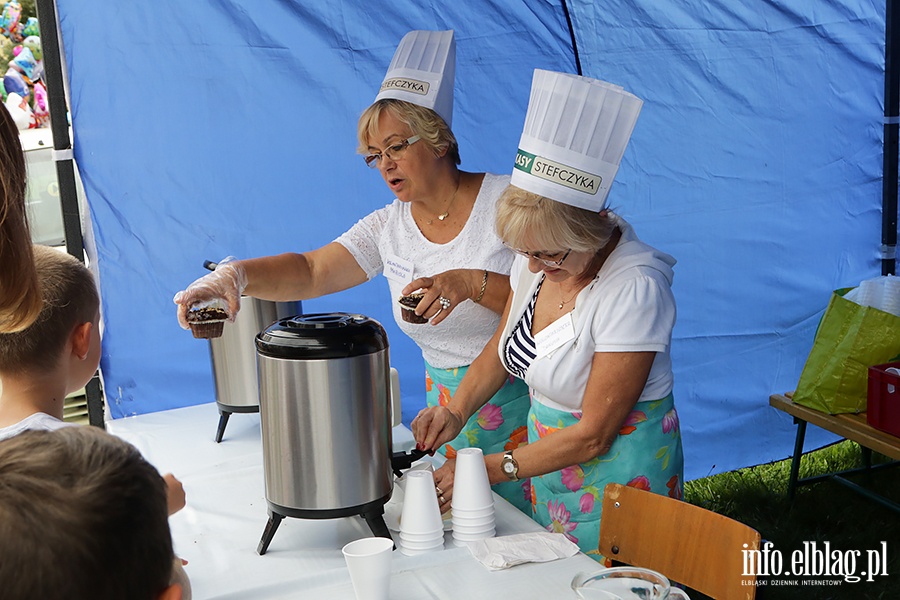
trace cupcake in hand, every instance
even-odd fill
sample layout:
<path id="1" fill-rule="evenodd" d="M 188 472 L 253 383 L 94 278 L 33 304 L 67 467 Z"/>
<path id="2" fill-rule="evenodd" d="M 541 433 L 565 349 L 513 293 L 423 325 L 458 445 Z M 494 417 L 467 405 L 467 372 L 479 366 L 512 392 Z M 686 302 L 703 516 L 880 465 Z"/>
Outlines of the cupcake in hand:
<path id="1" fill-rule="evenodd" d="M 401 307 L 401 314 L 404 321 L 416 324 L 423 324 L 429 322 L 426 318 L 415 313 L 415 309 L 424 296 L 424 292 L 417 291 L 411 294 L 399 297 L 398 302 Z"/>
<path id="2" fill-rule="evenodd" d="M 222 335 L 224 328 L 224 324 L 228 317 L 228 314 L 221 300 L 215 298 L 215 300 L 199 303 L 193 306 L 188 310 L 186 318 L 188 323 L 195 338 L 205 339 L 216 338 Z"/>

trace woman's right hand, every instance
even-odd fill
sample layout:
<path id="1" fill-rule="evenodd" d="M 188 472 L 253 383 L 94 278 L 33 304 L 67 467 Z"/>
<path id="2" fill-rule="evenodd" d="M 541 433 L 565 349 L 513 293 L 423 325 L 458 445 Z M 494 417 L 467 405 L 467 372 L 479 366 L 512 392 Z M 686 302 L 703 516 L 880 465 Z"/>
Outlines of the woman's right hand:
<path id="1" fill-rule="evenodd" d="M 188 310 L 197 303 L 219 299 L 226 301 L 229 320 L 233 322 L 240 308 L 240 298 L 248 283 L 247 273 L 239 261 L 226 259 L 219 263 L 214 271 L 196 280 L 184 290 L 179 292 L 174 296 L 173 301 L 178 305 L 177 315 L 180 326 L 184 329 L 188 329 L 189 325 L 186 318 Z"/>
<path id="2" fill-rule="evenodd" d="M 424 450 L 431 452 L 435 451 L 443 445 L 457 437 L 465 424 L 465 420 L 459 415 L 446 406 L 436 406 L 423 409 L 411 423 L 411 428 L 417 443 L 417 449 Z"/>

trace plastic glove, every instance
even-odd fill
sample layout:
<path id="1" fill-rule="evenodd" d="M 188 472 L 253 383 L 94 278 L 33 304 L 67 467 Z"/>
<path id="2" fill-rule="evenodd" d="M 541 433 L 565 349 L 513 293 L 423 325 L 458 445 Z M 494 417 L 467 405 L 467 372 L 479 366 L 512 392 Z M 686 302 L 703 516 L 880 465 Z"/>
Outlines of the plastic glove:
<path id="1" fill-rule="evenodd" d="M 189 329 L 186 317 L 188 310 L 196 304 L 216 299 L 222 299 L 226 302 L 229 321 L 233 322 L 240 308 L 240 298 L 248 283 L 246 272 L 236 258 L 229 256 L 218 263 L 214 271 L 196 280 L 184 290 L 179 292 L 174 296 L 173 300 L 178 306 L 177 315 L 180 326 L 184 329 Z"/>

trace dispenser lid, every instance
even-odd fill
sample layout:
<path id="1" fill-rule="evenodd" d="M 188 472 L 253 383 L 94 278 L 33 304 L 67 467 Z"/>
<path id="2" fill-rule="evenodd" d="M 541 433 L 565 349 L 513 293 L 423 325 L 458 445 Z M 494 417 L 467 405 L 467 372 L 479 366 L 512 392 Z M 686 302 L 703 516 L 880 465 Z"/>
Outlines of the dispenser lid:
<path id="1" fill-rule="evenodd" d="M 337 312 L 331 313 L 302 314 L 278 320 L 256 336 L 256 345 L 258 353 L 263 356 L 288 359 L 326 359 L 347 358 L 375 353 L 387 349 L 389 345 L 385 330 L 377 321 L 363 315 Z"/>

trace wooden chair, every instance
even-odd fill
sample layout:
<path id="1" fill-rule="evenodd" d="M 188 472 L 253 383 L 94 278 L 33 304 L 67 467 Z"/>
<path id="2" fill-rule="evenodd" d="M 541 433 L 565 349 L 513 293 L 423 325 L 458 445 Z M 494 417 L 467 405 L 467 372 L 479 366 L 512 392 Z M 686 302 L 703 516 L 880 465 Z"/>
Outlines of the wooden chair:
<path id="1" fill-rule="evenodd" d="M 639 489 L 618 484 L 608 484 L 604 490 L 599 542 L 599 552 L 613 561 L 657 571 L 673 581 L 718 600 L 753 599 L 756 594 L 756 576 L 744 574 L 744 550 L 759 551 L 761 536 L 756 530 L 730 518 L 685 502 Z"/>

